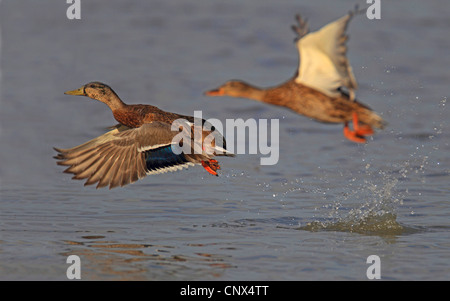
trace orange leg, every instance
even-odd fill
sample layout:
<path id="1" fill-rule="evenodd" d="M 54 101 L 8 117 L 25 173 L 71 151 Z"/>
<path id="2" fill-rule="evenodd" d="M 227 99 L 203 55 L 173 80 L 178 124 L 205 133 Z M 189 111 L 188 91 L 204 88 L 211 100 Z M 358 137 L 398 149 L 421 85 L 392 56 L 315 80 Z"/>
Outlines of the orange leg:
<path id="1" fill-rule="evenodd" d="M 358 117 L 356 112 L 353 112 L 353 131 L 349 129 L 348 122 L 345 122 L 345 125 L 343 131 L 345 137 L 351 141 L 358 143 L 365 143 L 366 141 L 365 137 L 363 136 L 371 135 L 374 133 L 372 128 L 370 126 L 366 125 L 360 125 L 358 121 Z"/>
<path id="2" fill-rule="evenodd" d="M 204 167 L 206 171 L 213 175 L 218 176 L 218 174 L 216 171 L 219 169 L 221 169 L 220 165 L 219 165 L 217 160 L 212 159 L 208 161 L 201 161 L 202 166 Z"/>

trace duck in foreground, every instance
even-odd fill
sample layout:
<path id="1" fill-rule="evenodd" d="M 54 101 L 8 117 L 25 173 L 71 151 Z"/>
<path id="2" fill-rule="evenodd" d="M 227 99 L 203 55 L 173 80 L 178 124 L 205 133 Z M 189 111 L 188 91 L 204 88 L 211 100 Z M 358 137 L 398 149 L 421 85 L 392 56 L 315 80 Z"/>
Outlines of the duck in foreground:
<path id="1" fill-rule="evenodd" d="M 91 185 L 97 183 L 97 189 L 108 185 L 110 189 L 119 186 L 124 186 L 148 175 L 180 170 L 191 165 L 200 164 L 210 173 L 217 176 L 217 170 L 221 168 L 217 161 L 211 158 L 215 156 L 235 156 L 226 150 L 226 142 L 222 135 L 209 124 L 209 131 L 204 130 L 205 120 L 197 120 L 193 117 L 163 111 L 153 105 L 126 105 L 109 86 L 99 82 L 91 82 L 76 90 L 64 92 L 65 94 L 86 96 L 100 101 L 108 105 L 119 124 L 115 126 L 108 132 L 96 138 L 78 146 L 68 149 L 53 148 L 59 153 L 54 158 L 58 159 L 58 165 L 70 166 L 63 172 L 75 174 L 73 179 L 87 179 L 84 185 Z M 172 132 L 172 125 L 177 120 L 186 120 L 185 127 L 181 123 Z M 177 147 L 189 141 L 185 140 L 191 138 L 188 151 Z M 200 124 L 199 135 L 195 136 L 194 125 Z M 210 144 L 203 140 L 211 134 L 216 139 L 210 139 Z M 181 134 L 184 138 L 174 141 L 175 136 Z M 181 140 L 181 144 L 175 142 Z"/>
<path id="2" fill-rule="evenodd" d="M 266 88 L 260 88 L 238 80 L 229 81 L 216 89 L 204 93 L 209 96 L 226 96 L 246 98 L 264 102 L 288 108 L 298 113 L 324 123 L 344 123 L 343 133 L 346 138 L 354 142 L 361 143 L 367 142 L 364 137 L 374 133 L 373 128 L 383 129 L 386 123 L 382 118 L 365 105 L 355 100 L 355 92 L 357 85 L 352 69 L 346 55 L 347 50 L 346 43 L 348 37 L 345 33 L 348 24 L 354 15 L 359 12 L 357 8 L 346 15 L 314 32 L 309 33 L 308 25 L 298 14 L 296 18 L 298 25 L 291 26 L 298 36 L 295 41 L 299 54 L 299 65 L 295 76 L 286 82 L 278 86 Z M 349 127 L 349 121 L 353 121 L 353 131 Z"/>

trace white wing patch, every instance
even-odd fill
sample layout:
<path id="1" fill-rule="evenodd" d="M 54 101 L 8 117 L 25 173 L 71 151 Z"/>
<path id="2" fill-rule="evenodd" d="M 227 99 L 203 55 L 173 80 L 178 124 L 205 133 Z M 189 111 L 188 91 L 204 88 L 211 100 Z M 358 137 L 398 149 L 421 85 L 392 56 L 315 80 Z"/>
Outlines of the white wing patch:
<path id="1" fill-rule="evenodd" d="M 299 63 L 298 74 L 295 81 L 318 90 L 331 97 L 335 97 L 341 95 L 337 88 L 346 87 L 350 93 L 351 99 L 354 99 L 354 92 L 357 88 L 357 84 L 351 67 L 346 55 L 347 49 L 346 42 L 348 38 L 345 32 L 348 24 L 355 12 L 350 13 L 333 22 L 326 25 L 316 32 L 309 33 L 299 39 L 296 43 L 299 53 Z"/>
<path id="2" fill-rule="evenodd" d="M 182 170 L 183 168 L 187 168 L 190 166 L 194 166 L 195 164 L 191 162 L 187 162 L 187 163 L 179 165 L 172 166 L 170 167 L 160 168 L 152 170 L 147 171 L 146 173 L 147 175 L 158 174 L 169 172 L 172 172 Z"/>

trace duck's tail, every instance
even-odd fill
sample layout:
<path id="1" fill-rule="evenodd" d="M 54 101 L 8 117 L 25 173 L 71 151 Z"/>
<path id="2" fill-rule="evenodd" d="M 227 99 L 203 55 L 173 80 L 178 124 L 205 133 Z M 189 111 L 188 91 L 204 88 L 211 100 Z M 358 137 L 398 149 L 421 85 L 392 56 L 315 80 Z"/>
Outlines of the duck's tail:
<path id="1" fill-rule="evenodd" d="M 360 123 L 362 123 L 378 129 L 383 129 L 387 126 L 387 122 L 378 114 L 370 109 L 371 108 L 364 107 L 360 107 L 360 108 L 357 112 L 359 119 Z"/>

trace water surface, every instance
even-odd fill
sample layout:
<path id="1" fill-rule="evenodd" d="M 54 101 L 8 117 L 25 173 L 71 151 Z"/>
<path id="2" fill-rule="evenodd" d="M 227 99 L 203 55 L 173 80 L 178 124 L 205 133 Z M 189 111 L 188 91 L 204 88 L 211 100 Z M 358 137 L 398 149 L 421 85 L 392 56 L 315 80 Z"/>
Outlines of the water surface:
<path id="1" fill-rule="evenodd" d="M 382 2 L 381 20 L 370 21 L 363 15 L 356 17 L 349 26 L 349 57 L 360 86 L 356 96 L 382 115 L 390 124 L 362 146 L 344 140 L 341 126 L 320 124 L 281 108 L 241 99 L 204 97 L 202 93 L 232 78 L 243 79 L 260 86 L 276 85 L 295 73 L 297 58 L 291 29 L 295 13 L 300 13 L 308 19 L 313 30 L 343 15 L 354 6 L 355 1 L 132 1 L 82 1 L 81 20 L 67 20 L 65 1 L 6 1 L 0 2 L 1 46 L 1 124 L 0 280 L 66 280 L 67 256 L 77 255 L 81 258 L 83 280 L 365 280 L 368 255 L 378 255 L 381 260 L 381 278 L 387 280 L 450 280 L 450 213 L 449 198 L 450 166 L 448 86 L 450 7 L 439 1 Z M 245 155 L 221 159 L 221 177 L 212 177 L 200 167 L 146 178 L 130 186 L 113 190 L 84 187 L 82 182 L 71 180 L 55 162 L 53 147 L 71 147 L 99 135 L 115 122 L 105 104 L 62 94 L 91 81 L 100 81 L 110 84 L 125 102 L 152 104 L 169 111 L 192 115 L 195 110 L 202 110 L 204 118 L 263 118 L 280 120 L 280 160 L 276 166 L 260 166 L 260 155 Z"/>

